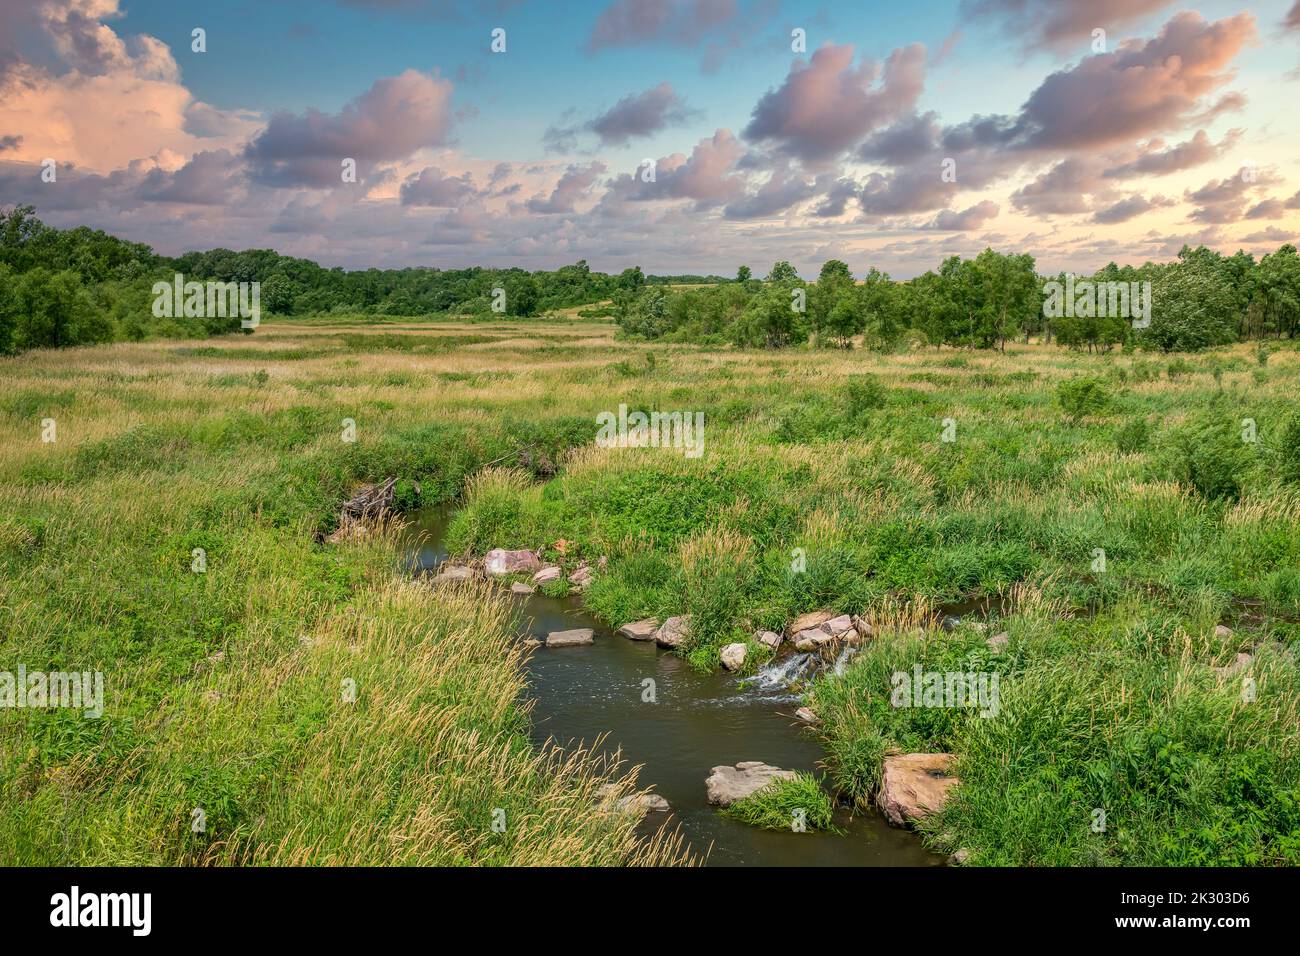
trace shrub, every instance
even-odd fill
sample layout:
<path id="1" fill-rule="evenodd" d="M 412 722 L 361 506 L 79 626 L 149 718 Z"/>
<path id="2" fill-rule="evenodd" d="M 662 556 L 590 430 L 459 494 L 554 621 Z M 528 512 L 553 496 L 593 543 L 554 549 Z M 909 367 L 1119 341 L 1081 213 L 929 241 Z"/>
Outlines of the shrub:
<path id="1" fill-rule="evenodd" d="M 1253 460 L 1252 445 L 1243 441 L 1235 421 L 1226 415 L 1209 413 L 1172 432 L 1166 445 L 1166 453 L 1174 477 L 1179 481 L 1190 485 L 1204 497 L 1212 499 L 1234 499 L 1239 498 L 1244 477 Z"/>
<path id="2" fill-rule="evenodd" d="M 1147 444 L 1149 435 L 1149 427 L 1147 421 L 1143 418 L 1136 418 L 1127 422 L 1117 431 L 1115 438 L 1117 449 L 1125 454 L 1132 454 L 1144 450 Z"/>
<path id="3" fill-rule="evenodd" d="M 1109 403 L 1109 395 L 1104 384 L 1096 379 L 1088 378 L 1078 378 L 1060 384 L 1057 389 L 1057 401 L 1075 423 L 1086 415 L 1102 413 Z"/>

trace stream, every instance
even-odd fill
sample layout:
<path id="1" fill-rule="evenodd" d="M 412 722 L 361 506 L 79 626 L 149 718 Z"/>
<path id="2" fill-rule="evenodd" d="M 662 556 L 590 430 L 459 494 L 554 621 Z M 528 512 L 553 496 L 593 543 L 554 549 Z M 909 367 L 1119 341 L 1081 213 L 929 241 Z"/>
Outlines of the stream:
<path id="1" fill-rule="evenodd" d="M 677 656 L 653 643 L 627 640 L 585 613 L 580 597 L 551 598 L 539 593 L 515 597 L 525 631 L 543 641 L 548 632 L 585 627 L 595 629 L 594 645 L 536 650 L 527 664 L 535 743 L 550 739 L 560 746 L 589 745 L 605 734 L 601 747 L 608 755 L 619 749 L 629 765 L 642 765 L 638 786 L 651 789 L 669 802 L 672 813 L 648 813 L 644 826 L 679 825 L 691 848 L 714 866 L 943 866 L 944 858 L 926 851 L 913 833 L 891 827 L 876 813 L 837 807 L 834 821 L 840 832 L 765 831 L 727 818 L 706 801 L 705 780 L 714 766 L 756 759 L 786 769 L 818 772 L 824 753 L 817 739 L 792 717 L 800 702 L 781 677 L 799 666 L 788 657 L 746 682 L 724 671 L 702 675 Z M 413 572 L 430 571 L 447 558 L 441 541 L 451 509 L 441 506 L 415 512 L 405 534 Z M 655 702 L 643 702 L 643 680 L 654 680 Z"/>

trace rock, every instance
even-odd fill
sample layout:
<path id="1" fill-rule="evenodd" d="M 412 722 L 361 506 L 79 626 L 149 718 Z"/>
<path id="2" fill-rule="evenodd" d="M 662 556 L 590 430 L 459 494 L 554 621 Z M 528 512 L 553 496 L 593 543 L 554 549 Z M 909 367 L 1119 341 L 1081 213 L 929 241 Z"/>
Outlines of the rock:
<path id="1" fill-rule="evenodd" d="M 613 800 L 613 795 L 617 788 L 616 784 L 604 784 L 597 791 L 598 806 L 602 809 L 613 809 L 620 812 L 631 813 L 641 816 L 648 812 L 669 812 L 671 808 L 667 800 L 658 794 L 650 793 L 636 793 Z"/>
<path id="2" fill-rule="evenodd" d="M 793 632 L 793 638 L 796 650 L 803 652 L 813 651 L 826 644 L 843 639 L 857 640 L 858 634 L 853 623 L 853 618 L 847 614 L 826 618 L 816 626 Z M 796 623 L 805 619 L 801 618 Z"/>
<path id="3" fill-rule="evenodd" d="M 533 649 L 543 646 L 543 642 L 531 636 L 523 640 L 524 648 Z"/>
<path id="4" fill-rule="evenodd" d="M 592 573 L 589 567 L 583 565 L 569 575 L 569 584 L 577 590 L 585 590 L 590 584 L 593 578 Z"/>
<path id="5" fill-rule="evenodd" d="M 1002 653 L 1007 647 L 1009 643 L 1009 634 L 1006 632 L 1002 632 L 987 639 L 986 644 L 994 653 Z"/>
<path id="6" fill-rule="evenodd" d="M 562 575 L 562 570 L 559 566 L 553 565 L 549 565 L 544 567 L 533 575 L 532 582 L 537 585 L 548 583 L 558 580 Z"/>
<path id="7" fill-rule="evenodd" d="M 1250 668 L 1253 662 L 1253 655 L 1244 652 L 1236 654 L 1236 659 L 1234 663 L 1224 667 L 1216 667 L 1212 670 L 1221 677 L 1230 677 Z"/>
<path id="8" fill-rule="evenodd" d="M 820 627 L 833 637 L 839 637 L 854 629 L 851 615 L 844 614 L 833 618 L 823 623 Z"/>
<path id="9" fill-rule="evenodd" d="M 727 806 L 739 799 L 749 796 L 778 779 L 792 779 L 797 775 L 792 771 L 779 769 L 759 761 L 744 761 L 733 766 L 714 766 L 706 782 L 707 799 L 710 805 Z"/>
<path id="10" fill-rule="evenodd" d="M 874 636 L 874 629 L 866 620 L 859 616 L 853 616 L 852 621 L 853 625 L 859 636 L 863 641 L 868 640 Z"/>
<path id="11" fill-rule="evenodd" d="M 655 641 L 659 646 L 669 648 L 677 648 L 689 637 L 691 615 L 669 617 L 656 632 Z"/>
<path id="12" fill-rule="evenodd" d="M 915 753 L 885 756 L 881 784 L 876 797 L 877 806 L 890 823 L 897 826 L 905 826 L 943 808 L 952 787 L 958 785 L 958 779 L 947 772 L 954 758 L 952 754 L 935 754 Z"/>
<path id="13" fill-rule="evenodd" d="M 444 565 L 439 567 L 438 572 L 434 579 L 434 584 L 443 584 L 471 580 L 474 576 L 474 571 L 470 566 Z"/>
<path id="14" fill-rule="evenodd" d="M 805 706 L 797 709 L 795 713 L 796 718 L 805 723 L 811 724 L 817 722 L 817 717 L 814 711 Z"/>
<path id="15" fill-rule="evenodd" d="M 952 865 L 964 865 L 969 859 L 972 852 L 968 849 L 962 848 L 954 852 L 949 858 L 948 862 Z"/>
<path id="16" fill-rule="evenodd" d="M 747 646 L 743 643 L 732 643 L 723 647 L 720 652 L 720 657 L 723 667 L 730 671 L 738 670 L 744 666 L 747 655 Z"/>
<path id="17" fill-rule="evenodd" d="M 656 618 L 648 618 L 626 624 L 619 628 L 617 633 L 630 640 L 637 641 L 647 641 L 654 640 L 656 632 L 660 626 Z"/>
<path id="18" fill-rule="evenodd" d="M 793 635 L 800 632 L 816 628 L 835 617 L 834 611 L 818 610 L 801 615 L 789 626 L 789 633 Z"/>
<path id="19" fill-rule="evenodd" d="M 535 589 L 533 586 L 520 582 L 513 582 L 510 589 L 513 594 L 529 595 L 535 593 Z"/>
<path id="20" fill-rule="evenodd" d="M 582 628 L 548 633 L 545 644 L 549 648 L 588 645 L 593 644 L 594 632 L 592 628 Z"/>
<path id="21" fill-rule="evenodd" d="M 1233 630 L 1221 624 L 1215 627 L 1214 632 L 1214 636 L 1217 638 L 1225 638 L 1230 637 L 1234 634 Z"/>
<path id="22" fill-rule="evenodd" d="M 534 552 L 522 550 L 493 549 L 486 554 L 485 561 L 485 569 L 488 574 L 499 577 L 515 573 L 533 572 L 541 565 Z"/>
<path id="23" fill-rule="evenodd" d="M 782 639 L 780 635 L 770 631 L 763 631 L 761 632 L 755 632 L 755 641 L 775 652 L 779 647 Z"/>

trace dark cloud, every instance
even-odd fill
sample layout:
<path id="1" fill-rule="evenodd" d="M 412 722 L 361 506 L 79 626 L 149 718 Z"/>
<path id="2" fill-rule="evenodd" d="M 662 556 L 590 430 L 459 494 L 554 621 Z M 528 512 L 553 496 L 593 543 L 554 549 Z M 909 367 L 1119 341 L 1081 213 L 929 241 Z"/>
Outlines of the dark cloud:
<path id="1" fill-rule="evenodd" d="M 478 192 L 469 173 L 454 177 L 446 174 L 440 169 L 430 166 L 404 181 L 400 188 L 400 200 L 403 205 L 410 206 L 443 207 L 447 208 L 459 206 L 467 200 L 476 196 Z"/>
<path id="2" fill-rule="evenodd" d="M 1163 142 L 1159 140 L 1150 141 L 1141 149 L 1138 158 L 1107 170 L 1103 173 L 1103 177 L 1120 179 L 1138 176 L 1161 176 L 1195 167 L 1221 155 L 1236 145 L 1244 132 L 1240 129 L 1232 129 L 1217 145 L 1212 143 L 1204 130 L 1200 130 L 1189 140 L 1167 149 L 1163 149 Z"/>
<path id="3" fill-rule="evenodd" d="M 1141 195 L 1133 195 L 1097 211 L 1092 217 L 1092 221 L 1101 224 L 1115 224 L 1125 222 L 1158 208 L 1174 205 L 1174 201 L 1162 196 L 1156 196 L 1149 199 Z"/>
<path id="4" fill-rule="evenodd" d="M 221 205 L 229 202 L 233 191 L 242 179 L 242 163 L 237 155 L 227 150 L 197 152 L 182 168 L 173 172 L 153 168 L 145 177 L 140 189 L 140 197 L 145 200 L 200 205 Z"/>
<path id="5" fill-rule="evenodd" d="M 22 144 L 23 137 L 19 135 L 5 135 L 0 137 L 0 152 L 4 152 L 10 150 L 15 150 Z"/>
<path id="6" fill-rule="evenodd" d="M 726 218 L 735 220 L 768 218 L 784 212 L 794 205 L 808 200 L 816 194 L 815 184 L 787 169 L 773 171 L 769 179 L 755 191 L 745 195 L 726 205 L 724 212 Z"/>
<path id="7" fill-rule="evenodd" d="M 697 115 L 698 111 L 691 110 L 668 82 L 664 82 L 641 93 L 625 96 L 611 108 L 585 123 L 568 125 L 553 125 L 543 134 L 549 149 L 564 152 L 573 151 L 576 147 L 579 132 L 593 133 L 603 146 L 625 146 L 631 139 L 649 136 L 675 125 L 681 125 Z"/>

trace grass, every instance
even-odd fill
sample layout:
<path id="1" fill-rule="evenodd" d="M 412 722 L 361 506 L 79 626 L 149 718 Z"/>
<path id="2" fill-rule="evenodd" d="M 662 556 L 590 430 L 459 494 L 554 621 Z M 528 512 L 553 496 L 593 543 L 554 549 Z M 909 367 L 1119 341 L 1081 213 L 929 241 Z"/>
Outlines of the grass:
<path id="1" fill-rule="evenodd" d="M 734 802 L 721 811 L 723 815 L 762 829 L 800 831 L 795 828 L 803 827 L 807 830 L 833 830 L 833 806 L 830 798 L 814 775 L 799 772 L 795 777 L 775 780 L 755 793 Z"/>
<path id="2" fill-rule="evenodd" d="M 610 324 L 577 320 L 373 322 L 334 316 L 319 321 L 265 322 L 255 335 L 194 347 L 148 341 L 0 358 L 0 669 L 104 670 L 109 707 L 98 722 L 60 711 L 0 710 L 0 861 L 25 863 L 676 862 L 680 846 L 636 841 L 628 824 L 588 813 L 611 768 L 533 745 L 509 616 L 494 597 L 429 591 L 403 582 L 391 534 L 326 545 L 340 501 L 360 482 L 396 475 L 406 506 L 457 499 L 447 541 L 454 554 L 476 556 L 493 547 L 537 549 L 567 567 L 607 559 L 583 599 L 608 624 L 691 613 L 696 624 L 682 654 L 697 668 L 718 667 L 718 648 L 822 607 L 869 616 L 880 634 L 842 675 L 810 688 L 836 789 L 867 802 L 889 750 L 943 750 L 956 754 L 961 787 L 923 834 L 936 849 L 970 849 L 972 863 L 1300 863 L 1300 765 L 1295 656 L 1300 625 L 1300 446 L 1294 408 L 1300 352 L 1280 344 L 1263 371 L 1247 345 L 1192 358 L 1084 354 L 1038 345 L 1009 345 L 1006 353 L 815 351 L 768 353 L 616 342 Z M 921 662 L 927 669 L 997 672 L 1000 714 L 889 707 L 889 675 Z M 705 453 L 594 446 L 597 413 L 629 408 L 706 413 Z M 974 626 L 935 632 L 925 625 L 940 602 L 994 598 L 1011 646 L 994 656 Z M 1254 699 L 1211 669 L 1253 651 Z M 342 679 L 357 681 L 357 703 L 340 703 Z M 190 814 L 205 809 L 207 834 L 191 833 Z M 43 419 L 56 420 L 57 442 L 41 442 Z M 206 574 L 190 571 L 194 548 L 207 554 Z M 490 827 L 496 808 L 512 821 L 503 835 Z"/>

